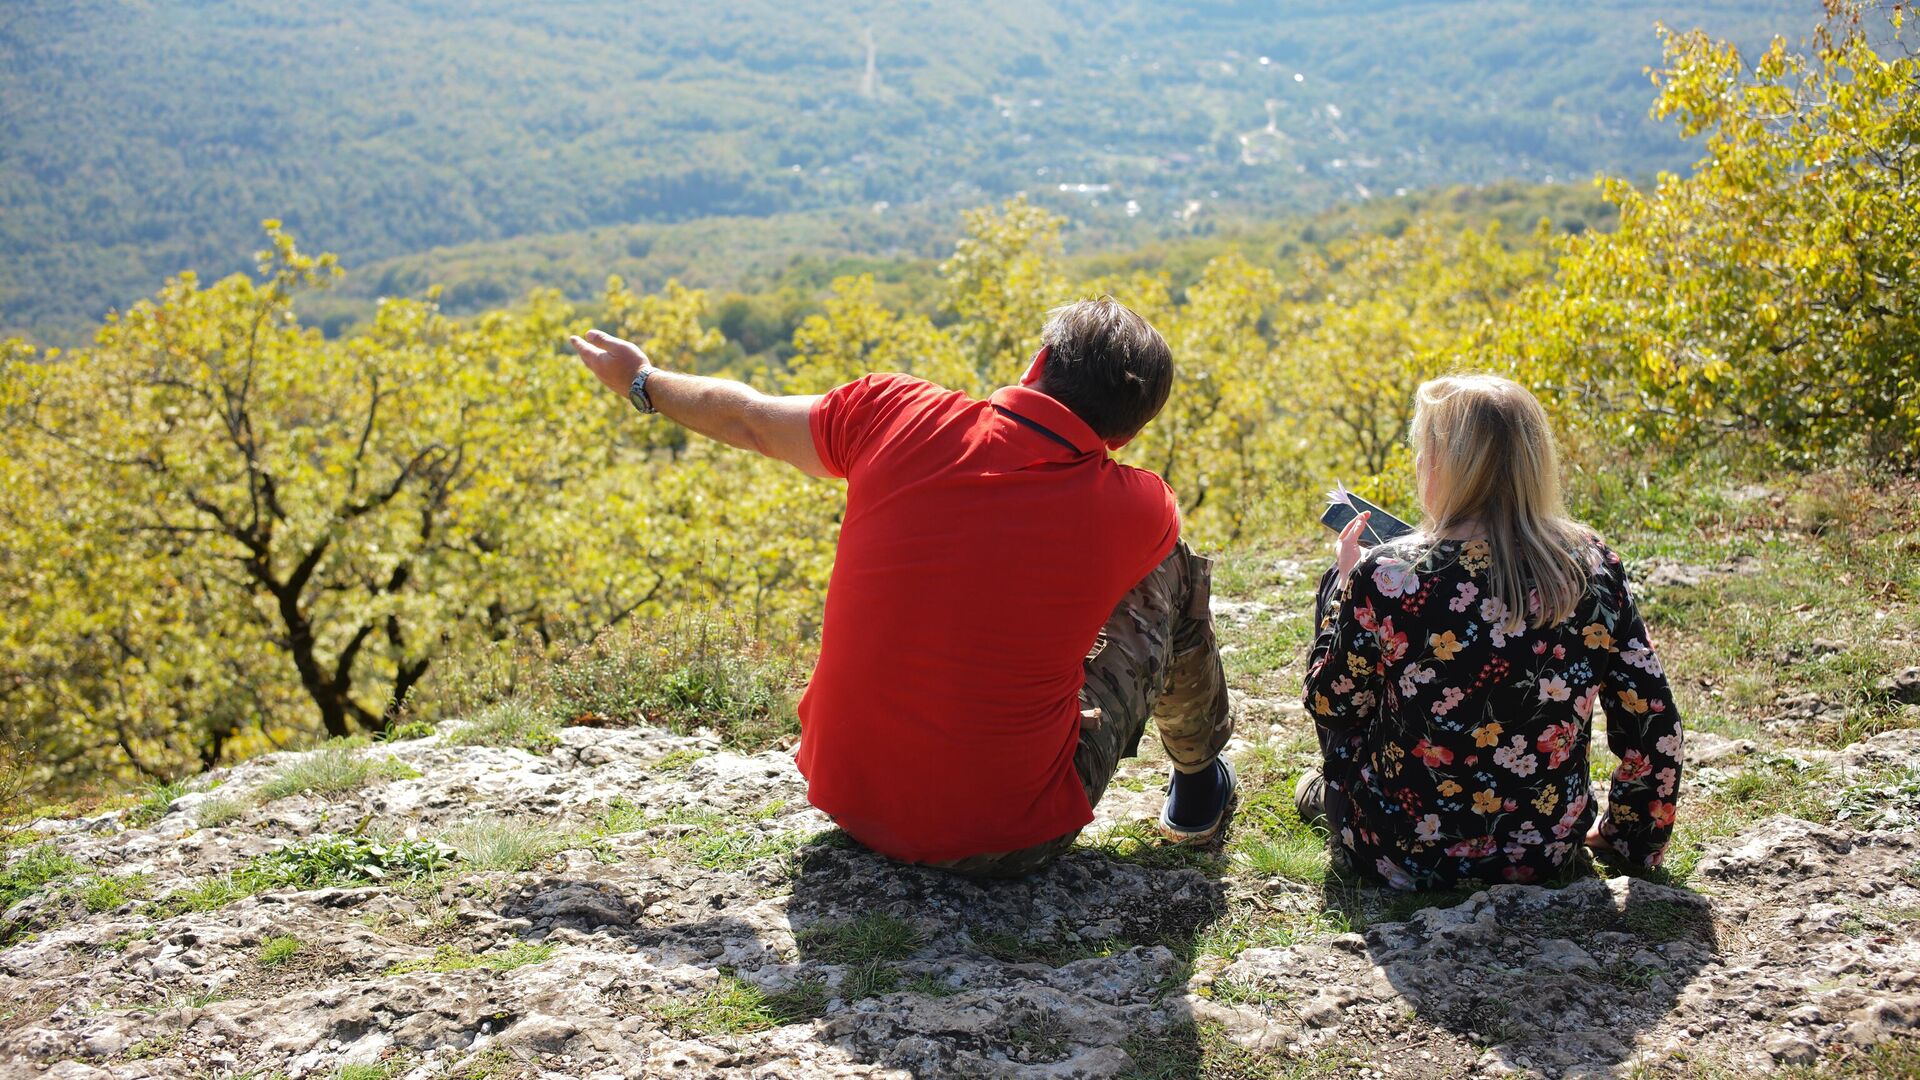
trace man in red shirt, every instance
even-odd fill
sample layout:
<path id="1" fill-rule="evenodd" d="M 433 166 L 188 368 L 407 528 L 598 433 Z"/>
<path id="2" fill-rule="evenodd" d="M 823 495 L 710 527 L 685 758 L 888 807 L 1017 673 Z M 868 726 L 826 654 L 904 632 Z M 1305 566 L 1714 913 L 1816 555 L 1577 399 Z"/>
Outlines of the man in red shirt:
<path id="1" fill-rule="evenodd" d="M 856 839 L 889 857 L 1000 877 L 1038 869 L 1072 844 L 1123 757 L 1132 755 L 1151 715 L 1174 769 L 1159 826 L 1174 843 L 1206 843 L 1218 836 L 1234 805 L 1234 777 L 1219 755 L 1231 732 L 1226 690 L 1208 608 L 1208 564 L 1178 540 L 1177 502 L 1159 476 L 1111 460 L 1163 407 L 1174 375 L 1170 349 L 1146 320 L 1109 298 L 1057 308 L 1042 331 L 1042 346 L 1022 381 L 981 401 L 906 375 L 870 375 L 818 396 L 765 396 L 738 382 L 660 371 L 636 346 L 597 331 L 570 341 L 596 376 L 644 412 L 657 411 L 698 433 L 787 462 L 812 475 L 847 479 L 848 502 L 827 597 L 819 661 L 799 708 L 803 736 L 795 760 L 809 782 L 809 799 Z"/>

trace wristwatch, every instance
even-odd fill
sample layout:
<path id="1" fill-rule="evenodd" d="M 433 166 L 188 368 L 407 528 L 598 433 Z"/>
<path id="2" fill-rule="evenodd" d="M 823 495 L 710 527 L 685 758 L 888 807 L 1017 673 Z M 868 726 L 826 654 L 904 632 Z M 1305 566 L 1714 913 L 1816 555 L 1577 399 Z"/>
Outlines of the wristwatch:
<path id="1" fill-rule="evenodd" d="M 648 379 L 657 369 L 649 365 L 641 368 L 631 382 L 627 395 L 628 400 L 642 414 L 651 414 L 657 412 L 646 392 L 645 385 Z"/>

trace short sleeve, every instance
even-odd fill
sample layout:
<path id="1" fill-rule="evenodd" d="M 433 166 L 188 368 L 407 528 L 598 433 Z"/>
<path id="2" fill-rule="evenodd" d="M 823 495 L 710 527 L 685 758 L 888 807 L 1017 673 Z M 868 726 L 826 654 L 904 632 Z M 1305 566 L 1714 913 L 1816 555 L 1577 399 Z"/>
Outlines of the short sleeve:
<path id="1" fill-rule="evenodd" d="M 952 393 L 930 383 L 902 374 L 871 374 L 835 388 L 815 402 L 810 411 L 810 427 L 816 450 L 827 470 L 836 477 L 849 478 L 868 461 L 883 441 L 882 437 L 906 411 L 934 396 Z"/>

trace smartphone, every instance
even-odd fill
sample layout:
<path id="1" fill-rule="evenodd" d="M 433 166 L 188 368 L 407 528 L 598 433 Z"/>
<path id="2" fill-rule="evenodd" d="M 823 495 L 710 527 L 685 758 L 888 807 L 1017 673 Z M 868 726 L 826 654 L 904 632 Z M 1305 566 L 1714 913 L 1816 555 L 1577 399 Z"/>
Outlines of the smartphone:
<path id="1" fill-rule="evenodd" d="M 1339 533 L 1361 512 L 1369 512 L 1370 516 L 1361 536 L 1363 546 L 1374 546 L 1413 532 L 1413 527 L 1357 495 L 1342 491 L 1344 499 L 1330 504 L 1322 516 L 1320 523 Z"/>

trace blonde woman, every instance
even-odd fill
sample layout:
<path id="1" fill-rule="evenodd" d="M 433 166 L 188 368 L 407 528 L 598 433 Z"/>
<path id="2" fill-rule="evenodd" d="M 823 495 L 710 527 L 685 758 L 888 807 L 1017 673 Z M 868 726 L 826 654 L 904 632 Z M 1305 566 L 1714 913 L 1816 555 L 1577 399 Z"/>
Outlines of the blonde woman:
<path id="1" fill-rule="evenodd" d="M 1476 375 L 1436 379 L 1419 387 L 1411 435 L 1423 522 L 1414 534 L 1361 552 L 1358 519 L 1337 540 L 1337 562 L 1321 585 L 1321 617 L 1305 684 L 1305 705 L 1319 728 L 1324 772 L 1303 777 L 1296 793 L 1302 816 L 1326 821 L 1336 860 L 1402 889 L 1443 888 L 1463 880 L 1527 882 L 1547 878 L 1573 862 L 1581 844 L 1610 849 L 1635 866 L 1658 866 L 1673 825 L 1681 767 L 1681 721 L 1616 554 L 1562 511 L 1555 446 L 1544 410 L 1524 388 L 1505 378 Z M 1612 776 L 1606 816 L 1599 818 L 1588 780 L 1589 741 L 1596 704 L 1606 712 L 1606 741 L 1621 762 Z"/>

